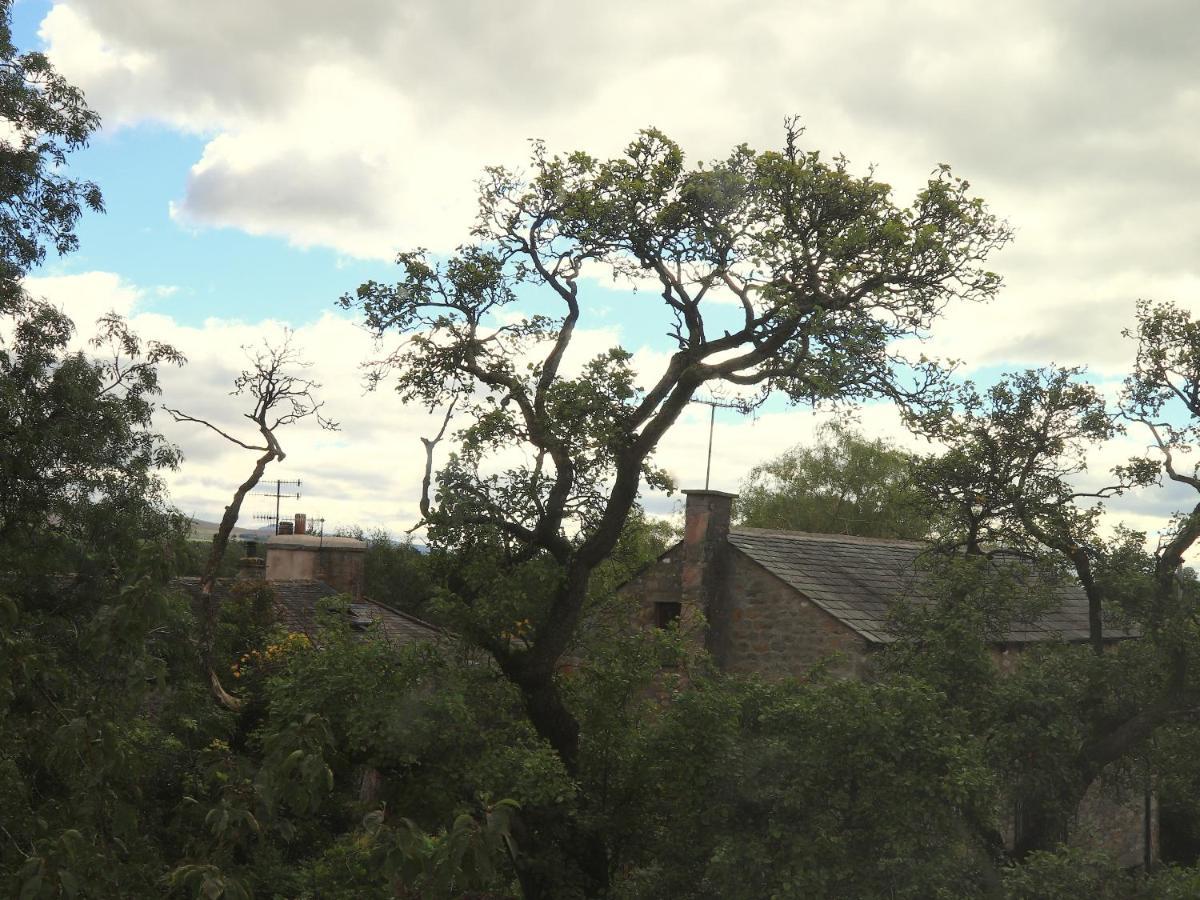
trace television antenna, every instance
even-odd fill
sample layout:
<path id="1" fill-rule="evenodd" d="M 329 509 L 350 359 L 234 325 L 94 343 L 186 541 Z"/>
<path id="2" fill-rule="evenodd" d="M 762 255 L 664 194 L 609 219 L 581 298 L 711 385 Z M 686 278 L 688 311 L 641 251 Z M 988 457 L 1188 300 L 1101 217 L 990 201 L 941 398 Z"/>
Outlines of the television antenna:
<path id="1" fill-rule="evenodd" d="M 715 425 L 715 414 L 717 408 L 732 409 L 742 409 L 743 405 L 736 402 L 717 399 L 695 399 L 690 402 L 710 407 L 710 425 L 708 441 L 705 483 L 704 489 L 708 490 L 710 485 L 711 465 L 712 458 L 713 440 Z"/>
<path id="2" fill-rule="evenodd" d="M 275 510 L 274 515 L 268 514 L 255 514 L 254 519 L 273 522 L 275 527 L 275 534 L 279 533 L 281 499 L 300 499 L 301 495 L 300 490 L 301 480 L 285 480 L 277 479 L 265 483 L 265 485 L 274 485 L 274 490 L 256 491 L 253 496 L 275 497 Z M 290 489 L 293 485 L 296 489 L 294 493 L 290 490 L 284 491 L 285 487 Z"/>

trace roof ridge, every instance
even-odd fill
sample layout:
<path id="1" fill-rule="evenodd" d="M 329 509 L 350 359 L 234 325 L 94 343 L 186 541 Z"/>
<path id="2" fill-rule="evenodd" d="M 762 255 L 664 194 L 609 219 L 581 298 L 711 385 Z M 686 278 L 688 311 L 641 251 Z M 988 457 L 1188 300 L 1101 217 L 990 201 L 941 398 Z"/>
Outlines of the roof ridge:
<path id="1" fill-rule="evenodd" d="M 414 623 L 440 633 L 446 633 L 446 629 L 404 611 L 395 606 L 390 603 L 371 598 L 364 595 L 362 600 L 393 613 Z"/>
<path id="2" fill-rule="evenodd" d="M 818 533 L 790 530 L 757 528 L 751 527 L 737 527 L 730 530 L 730 536 L 742 535 L 751 536 L 774 537 L 795 540 L 814 540 L 835 543 L 861 544 L 913 548 L 921 548 L 930 546 L 930 542 L 898 538 L 885 538 L 826 533 Z"/>

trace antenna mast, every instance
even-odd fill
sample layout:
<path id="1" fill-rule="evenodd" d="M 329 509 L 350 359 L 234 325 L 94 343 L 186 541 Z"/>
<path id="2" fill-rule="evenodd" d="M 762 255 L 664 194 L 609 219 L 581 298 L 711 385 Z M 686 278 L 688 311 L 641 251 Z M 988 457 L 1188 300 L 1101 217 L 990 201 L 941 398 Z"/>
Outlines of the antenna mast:
<path id="1" fill-rule="evenodd" d="M 275 534 L 279 533 L 281 502 L 283 498 L 300 500 L 301 495 L 300 490 L 301 480 L 285 480 L 277 479 L 272 482 L 266 482 L 267 485 L 274 484 L 274 490 L 259 491 L 254 493 L 254 496 L 275 497 L 275 510 L 274 515 L 268 514 L 258 514 L 254 516 L 255 519 L 273 522 L 275 527 Z M 283 488 L 295 486 L 295 494 L 290 491 L 285 493 Z"/>
<path id="2" fill-rule="evenodd" d="M 717 408 L 736 409 L 742 408 L 737 402 L 720 401 L 713 399 L 698 399 L 690 402 L 710 406 L 710 424 L 707 454 L 705 483 L 704 489 L 708 491 L 710 484 L 713 439 L 715 427 L 715 413 Z"/>

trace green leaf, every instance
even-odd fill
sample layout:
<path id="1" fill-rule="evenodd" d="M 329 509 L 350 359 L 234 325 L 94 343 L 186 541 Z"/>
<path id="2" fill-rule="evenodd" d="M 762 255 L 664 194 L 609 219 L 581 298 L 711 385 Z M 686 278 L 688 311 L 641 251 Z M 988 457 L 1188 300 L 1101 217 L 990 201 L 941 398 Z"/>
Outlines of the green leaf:
<path id="1" fill-rule="evenodd" d="M 68 870 L 59 870 L 57 874 L 61 887 L 68 897 L 75 898 L 78 894 L 78 882 L 75 876 Z"/>
<path id="2" fill-rule="evenodd" d="M 32 900 L 40 893 L 43 882 L 43 877 L 40 873 L 24 881 L 19 897 L 22 900 Z"/>

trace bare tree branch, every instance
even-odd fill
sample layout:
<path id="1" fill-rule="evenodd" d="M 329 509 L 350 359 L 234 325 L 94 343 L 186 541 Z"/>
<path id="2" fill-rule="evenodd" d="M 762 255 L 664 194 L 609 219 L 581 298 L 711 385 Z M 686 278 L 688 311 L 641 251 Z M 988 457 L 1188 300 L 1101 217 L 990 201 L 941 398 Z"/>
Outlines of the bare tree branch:
<path id="1" fill-rule="evenodd" d="M 235 490 L 231 503 L 225 508 L 200 579 L 202 614 L 201 653 L 210 677 L 214 695 L 221 704 L 230 708 L 239 708 L 241 702 L 224 690 L 216 673 L 213 653 L 219 606 L 215 592 L 217 574 L 245 498 L 260 482 L 268 465 L 286 458 L 286 454 L 275 432 L 279 428 L 312 416 L 323 428 L 334 430 L 338 425 L 322 415 L 323 402 L 316 400 L 314 392 L 321 385 L 292 373 L 311 366 L 299 357 L 292 344 L 290 329 L 285 331 L 279 344 L 266 344 L 252 352 L 246 347 L 251 365 L 235 378 L 233 396 L 248 395 L 252 402 L 252 410 L 242 415 L 256 425 L 263 444 L 250 444 L 207 420 L 167 407 L 175 421 L 201 424 L 238 447 L 260 453 L 247 477 Z"/>

